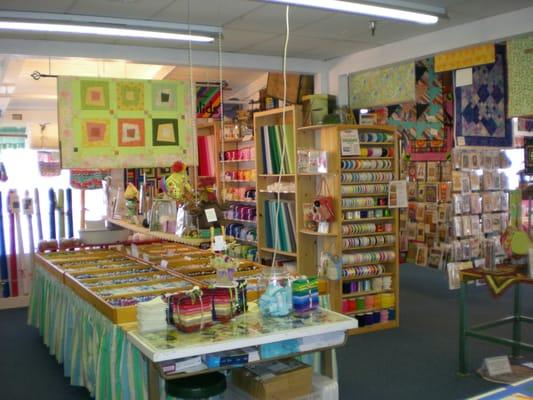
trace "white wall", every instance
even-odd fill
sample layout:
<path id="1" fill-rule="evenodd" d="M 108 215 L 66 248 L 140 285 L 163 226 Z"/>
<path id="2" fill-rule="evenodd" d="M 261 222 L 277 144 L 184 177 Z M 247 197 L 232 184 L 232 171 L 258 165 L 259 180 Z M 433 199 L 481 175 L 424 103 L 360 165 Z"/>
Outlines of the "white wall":
<path id="1" fill-rule="evenodd" d="M 329 61 L 329 93 L 338 95 L 338 104 L 347 104 L 347 91 L 344 87 L 346 80 L 343 76 L 350 73 L 416 59 L 459 48 L 482 43 L 493 42 L 533 32 L 533 7 L 523 9 L 496 16 L 422 35 L 352 54 L 348 56 Z"/>

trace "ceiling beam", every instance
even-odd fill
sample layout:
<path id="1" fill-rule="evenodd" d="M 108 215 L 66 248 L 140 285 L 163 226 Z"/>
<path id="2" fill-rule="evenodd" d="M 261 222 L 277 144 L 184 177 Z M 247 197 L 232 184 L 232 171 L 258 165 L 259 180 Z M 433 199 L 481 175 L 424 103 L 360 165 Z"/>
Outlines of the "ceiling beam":
<path id="1" fill-rule="evenodd" d="M 0 54 L 7 54 L 46 57 L 72 57 L 106 59 L 120 59 L 140 63 L 167 65 L 188 65 L 188 51 L 184 49 L 179 49 L 88 43 L 84 42 L 37 40 L 11 39 L 1 39 L 0 44 Z M 222 53 L 223 68 L 231 68 L 250 69 L 266 71 L 280 71 L 282 66 L 282 58 L 277 56 L 267 56 L 237 53 Z M 327 62 L 318 60 L 288 57 L 287 66 L 289 72 L 312 73 L 320 72 L 327 68 Z M 204 67 L 219 67 L 219 57 L 217 51 L 207 51 L 193 50 L 192 54 L 193 66 Z"/>

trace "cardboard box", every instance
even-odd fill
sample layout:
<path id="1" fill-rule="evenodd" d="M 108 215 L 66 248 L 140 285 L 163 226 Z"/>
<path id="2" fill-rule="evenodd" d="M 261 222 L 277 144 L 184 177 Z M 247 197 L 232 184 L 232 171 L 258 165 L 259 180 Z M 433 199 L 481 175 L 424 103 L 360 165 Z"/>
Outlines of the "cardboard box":
<path id="1" fill-rule="evenodd" d="M 314 75 L 287 74 L 287 102 L 293 104 L 302 104 L 302 97 L 306 95 L 313 94 L 314 90 Z M 283 73 L 269 72 L 267 79 L 266 96 L 278 99 L 283 99 Z"/>
<path id="2" fill-rule="evenodd" d="M 232 370 L 232 380 L 233 384 L 249 394 L 254 398 L 261 400 L 285 400 L 297 398 L 309 394 L 312 389 L 312 374 L 313 372 L 311 367 L 295 359 L 288 359 L 286 360 L 276 361 L 249 366 Z"/>

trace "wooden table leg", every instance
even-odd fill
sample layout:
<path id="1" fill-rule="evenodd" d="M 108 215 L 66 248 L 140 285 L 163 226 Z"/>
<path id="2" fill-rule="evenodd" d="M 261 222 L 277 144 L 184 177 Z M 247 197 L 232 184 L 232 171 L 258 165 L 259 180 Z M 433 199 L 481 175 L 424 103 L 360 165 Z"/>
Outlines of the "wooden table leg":
<path id="1" fill-rule="evenodd" d="M 334 364 L 333 349 L 328 349 L 321 352 L 321 370 L 323 375 L 328 377 L 334 379 Z"/>
<path id="2" fill-rule="evenodd" d="M 147 360 L 148 366 L 148 400 L 160 400 L 159 382 L 160 376 L 159 372 L 155 364 L 149 360 Z"/>

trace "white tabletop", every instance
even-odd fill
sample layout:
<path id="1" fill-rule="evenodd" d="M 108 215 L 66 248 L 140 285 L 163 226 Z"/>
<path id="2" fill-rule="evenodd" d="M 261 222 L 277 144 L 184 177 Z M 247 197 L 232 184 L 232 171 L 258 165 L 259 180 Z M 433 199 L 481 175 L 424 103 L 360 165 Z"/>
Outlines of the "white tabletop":
<path id="1" fill-rule="evenodd" d="M 250 311 L 237 317 L 225 324 L 217 324 L 202 331 L 193 333 L 182 333 L 175 328 L 169 326 L 166 330 L 142 334 L 136 330 L 128 331 L 128 338 L 144 355 L 154 362 L 160 362 L 207 354 L 217 352 L 277 342 L 285 340 L 302 338 L 336 332 L 344 332 L 358 327 L 357 320 L 335 312 L 319 308 L 308 318 L 300 318 L 293 316 L 278 318 L 262 318 L 256 306 L 252 302 Z"/>

